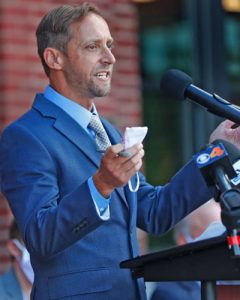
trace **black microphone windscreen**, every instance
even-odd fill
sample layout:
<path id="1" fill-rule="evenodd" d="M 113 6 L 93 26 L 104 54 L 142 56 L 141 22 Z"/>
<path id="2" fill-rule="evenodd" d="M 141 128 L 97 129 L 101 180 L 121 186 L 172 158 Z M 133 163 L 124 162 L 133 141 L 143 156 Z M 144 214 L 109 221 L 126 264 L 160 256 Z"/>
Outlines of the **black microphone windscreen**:
<path id="1" fill-rule="evenodd" d="M 240 160 L 240 149 L 239 149 L 234 145 L 231 143 L 225 140 L 221 139 L 216 139 L 218 140 L 215 140 L 211 143 L 215 145 L 219 143 L 222 143 L 224 147 L 228 153 L 228 156 L 232 164 L 233 164 L 237 161 Z"/>
<path id="2" fill-rule="evenodd" d="M 188 86 L 193 83 L 193 82 L 190 76 L 179 70 L 175 69 L 171 69 L 167 71 L 166 71 L 163 76 L 160 83 L 160 86 L 163 91 L 170 96 L 179 100 L 184 100 L 186 97 L 185 93 Z"/>

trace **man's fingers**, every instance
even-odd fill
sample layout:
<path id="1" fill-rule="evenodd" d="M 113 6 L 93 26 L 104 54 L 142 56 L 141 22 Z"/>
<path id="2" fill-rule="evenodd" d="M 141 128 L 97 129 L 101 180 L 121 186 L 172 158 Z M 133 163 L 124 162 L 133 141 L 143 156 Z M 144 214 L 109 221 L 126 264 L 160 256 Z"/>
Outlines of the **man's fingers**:
<path id="1" fill-rule="evenodd" d="M 230 128 L 228 129 L 232 128 L 233 124 L 234 125 L 236 124 L 232 121 L 230 120 L 226 120 L 224 121 L 225 123 L 226 128 Z"/>
<path id="2" fill-rule="evenodd" d="M 143 144 L 138 144 L 126 150 L 132 155 L 128 157 L 119 155 L 119 152 L 123 151 L 123 144 L 118 144 L 108 148 L 102 160 L 100 167 L 100 171 L 102 180 L 106 183 L 106 186 L 115 187 L 121 186 L 124 184 L 126 184 L 130 177 L 140 169 L 142 165 L 142 158 L 144 155 Z"/>
<path id="3" fill-rule="evenodd" d="M 144 151 L 142 148 L 136 155 L 128 159 L 124 164 L 124 170 L 125 168 L 126 172 L 128 172 L 132 170 L 134 171 L 138 171 L 140 168 L 142 164 L 142 159 L 144 155 Z"/>
<path id="4" fill-rule="evenodd" d="M 143 146 L 144 145 L 140 144 L 135 145 L 128 149 L 124 150 L 124 148 L 123 144 L 117 144 L 108 148 L 105 155 L 109 158 L 114 158 L 118 157 L 122 158 L 122 162 L 126 161 L 130 158 L 137 154 L 143 147 Z"/>
<path id="5" fill-rule="evenodd" d="M 117 145 L 110 146 L 106 151 L 105 156 L 111 159 L 112 159 L 118 156 L 118 153 L 124 150 L 124 148 L 123 144 L 115 144 Z"/>

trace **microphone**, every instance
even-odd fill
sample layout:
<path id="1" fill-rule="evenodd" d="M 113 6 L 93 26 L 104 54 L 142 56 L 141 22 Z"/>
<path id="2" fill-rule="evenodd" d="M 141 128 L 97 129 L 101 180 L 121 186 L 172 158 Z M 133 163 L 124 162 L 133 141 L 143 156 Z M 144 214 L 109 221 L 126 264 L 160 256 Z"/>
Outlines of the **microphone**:
<path id="1" fill-rule="evenodd" d="M 209 186 L 217 184 L 221 192 L 223 192 L 227 189 L 231 187 L 229 180 L 232 180 L 237 177 L 237 173 L 233 167 L 234 162 L 240 161 L 240 151 L 232 144 L 224 140 L 218 139 L 211 144 L 207 145 L 203 150 L 194 156 L 194 158 L 206 182 Z"/>
<path id="2" fill-rule="evenodd" d="M 164 74 L 161 80 L 160 86 L 163 91 L 170 96 L 179 100 L 183 100 L 187 98 L 197 103 L 206 108 L 210 112 L 221 117 L 228 119 L 240 125 L 240 108 L 217 95 L 216 93 L 211 94 L 193 85 L 193 79 L 183 72 L 179 70 L 175 69 L 170 69 Z"/>
<path id="3" fill-rule="evenodd" d="M 238 172 L 236 172 L 233 166 L 240 161 L 240 152 L 234 145 L 224 140 L 218 139 L 211 144 L 204 148 L 201 152 L 194 156 L 194 158 L 200 170 L 208 185 L 216 184 L 221 193 L 220 197 L 221 209 L 221 218 L 224 225 L 227 229 L 227 238 L 229 249 L 231 250 L 233 257 L 240 257 L 240 192 L 238 188 L 232 187 L 232 183 L 234 184 L 240 181 L 234 179 L 239 177 Z"/>

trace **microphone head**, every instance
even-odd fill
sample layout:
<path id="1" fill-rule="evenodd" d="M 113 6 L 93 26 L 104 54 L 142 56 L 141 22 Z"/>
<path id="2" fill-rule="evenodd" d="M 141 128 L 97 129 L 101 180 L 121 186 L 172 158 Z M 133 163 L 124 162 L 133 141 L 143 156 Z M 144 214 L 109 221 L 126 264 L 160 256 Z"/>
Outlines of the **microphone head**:
<path id="1" fill-rule="evenodd" d="M 197 154 L 194 156 L 196 163 L 207 183 L 210 186 L 214 184 L 216 179 L 216 172 L 219 168 L 223 170 L 230 180 L 236 179 L 237 173 L 234 166 L 236 161 L 240 161 L 240 153 L 239 149 L 229 142 L 221 139 L 218 139 L 209 144 Z"/>
<path id="2" fill-rule="evenodd" d="M 212 142 L 212 144 L 216 145 L 217 144 L 222 143 L 226 150 L 228 154 L 228 156 L 232 164 L 233 164 L 237 161 L 240 160 L 240 151 L 236 146 L 229 142 L 225 140 L 221 139 L 217 139 Z"/>
<path id="3" fill-rule="evenodd" d="M 184 100 L 186 97 L 185 92 L 189 85 L 193 83 L 192 78 L 185 73 L 179 70 L 175 69 L 171 69 L 167 71 L 166 71 L 161 80 L 160 84 L 160 88 L 168 95 L 179 100 Z"/>

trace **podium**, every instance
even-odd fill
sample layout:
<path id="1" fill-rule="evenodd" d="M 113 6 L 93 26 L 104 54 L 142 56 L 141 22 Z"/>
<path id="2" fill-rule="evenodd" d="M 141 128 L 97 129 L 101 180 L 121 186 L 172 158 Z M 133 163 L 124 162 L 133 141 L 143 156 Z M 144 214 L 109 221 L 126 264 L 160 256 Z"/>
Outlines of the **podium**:
<path id="1" fill-rule="evenodd" d="M 138 278 L 143 277 L 145 281 L 201 281 L 201 292 L 203 300 L 209 300 L 216 299 L 216 281 L 221 281 L 240 280 L 240 258 L 236 258 L 232 257 L 230 252 L 225 234 L 221 235 L 221 236 L 199 241 L 157 252 L 137 257 L 133 259 L 120 262 L 120 268 L 127 268 L 131 270 L 133 278 L 137 279 Z"/>

